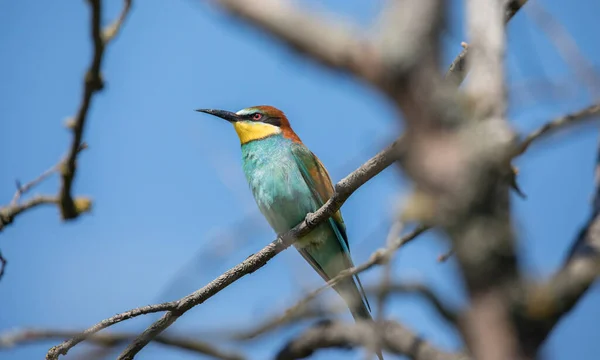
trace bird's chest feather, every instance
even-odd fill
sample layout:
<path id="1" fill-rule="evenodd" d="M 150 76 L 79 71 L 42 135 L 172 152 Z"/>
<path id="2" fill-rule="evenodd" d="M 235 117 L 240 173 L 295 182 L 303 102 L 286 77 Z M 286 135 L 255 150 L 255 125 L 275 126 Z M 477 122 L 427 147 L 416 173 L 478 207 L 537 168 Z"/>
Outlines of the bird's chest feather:
<path id="1" fill-rule="evenodd" d="M 303 220 L 307 213 L 315 211 L 317 207 L 309 189 L 305 182 L 299 169 L 287 139 L 275 137 L 251 142 L 242 146 L 243 164 L 244 172 L 252 192 L 259 208 L 277 234 L 287 231 Z"/>

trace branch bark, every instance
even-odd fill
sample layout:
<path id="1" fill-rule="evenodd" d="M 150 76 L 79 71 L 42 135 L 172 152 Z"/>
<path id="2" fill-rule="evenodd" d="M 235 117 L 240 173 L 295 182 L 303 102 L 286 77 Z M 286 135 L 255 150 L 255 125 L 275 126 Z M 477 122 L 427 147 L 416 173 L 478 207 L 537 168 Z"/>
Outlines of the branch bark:
<path id="1" fill-rule="evenodd" d="M 76 218 L 81 212 L 72 196 L 72 186 L 76 173 L 76 160 L 82 141 L 85 125 L 92 100 L 94 94 L 102 89 L 104 85 L 100 72 L 105 48 L 116 36 L 129 12 L 131 6 L 132 0 L 124 0 L 123 10 L 115 23 L 109 26 L 106 31 L 102 32 L 101 23 L 101 0 L 89 0 L 88 2 L 91 8 L 91 34 L 94 50 L 92 60 L 84 78 L 84 85 L 81 103 L 76 115 L 74 119 L 68 123 L 68 127 L 73 131 L 73 139 L 67 156 L 61 165 L 61 177 L 62 181 L 59 196 L 61 215 L 64 220 Z"/>
<path id="2" fill-rule="evenodd" d="M 414 334 L 408 329 L 396 322 L 390 321 L 385 321 L 379 324 L 364 322 L 359 322 L 352 324 L 324 321 L 306 331 L 286 344 L 284 348 L 280 350 L 276 358 L 278 360 L 291 360 L 307 358 L 318 350 L 328 348 L 336 348 L 347 349 L 357 347 L 364 347 L 371 350 L 381 348 L 392 353 L 406 356 L 414 360 L 469 360 L 467 354 L 443 352 Z"/>
<path id="3" fill-rule="evenodd" d="M 439 315 L 452 325 L 457 325 L 458 321 L 458 312 L 449 308 L 430 288 L 423 284 L 417 283 L 391 283 L 383 288 L 379 287 L 368 288 L 365 290 L 369 293 L 376 293 L 385 292 L 389 294 L 414 294 L 420 296 L 430 304 L 432 305 Z"/>
<path id="4" fill-rule="evenodd" d="M 73 132 L 73 138 L 66 157 L 57 164 L 43 173 L 36 179 L 24 186 L 18 184 L 16 193 L 9 205 L 0 208 L 0 232 L 7 225 L 11 224 L 17 216 L 25 211 L 43 204 L 53 204 L 58 206 L 63 220 L 69 220 L 75 218 L 91 209 L 91 200 L 86 197 L 73 198 L 72 193 L 72 187 L 76 172 L 76 162 L 78 154 L 88 146 L 82 141 L 86 122 L 94 94 L 103 89 L 103 83 L 101 72 L 101 66 L 106 46 L 117 36 L 131 9 L 132 0 L 124 0 L 123 8 L 117 20 L 103 31 L 101 27 L 101 0 L 88 0 L 91 10 L 90 29 L 93 46 L 93 54 L 92 59 L 84 78 L 83 94 L 79 108 L 74 118 L 68 121 L 66 125 Z M 56 172 L 61 174 L 61 186 L 56 196 L 43 195 L 21 204 L 17 202 L 23 194 Z"/>
<path id="5" fill-rule="evenodd" d="M 24 330 L 13 331 L 0 334 L 0 349 L 7 349 L 15 346 L 52 340 L 69 338 L 77 336 L 82 332 L 80 331 L 49 329 L 22 329 Z M 162 335 L 157 337 L 154 341 L 159 344 L 204 355 L 214 359 L 227 360 L 244 360 L 244 357 L 241 355 L 223 351 L 210 344 L 186 337 L 173 335 Z M 87 340 L 93 344 L 108 348 L 116 347 L 135 338 L 136 334 L 130 333 L 110 332 L 112 333 L 93 334 Z"/>
<path id="6" fill-rule="evenodd" d="M 557 324 L 575 305 L 600 276 L 600 144 L 599 144 L 596 162 L 596 187 L 590 217 L 575 238 L 567 255 L 564 265 L 553 277 L 543 284 L 535 284 L 526 288 L 523 297 L 519 298 L 515 306 L 517 313 L 517 328 L 525 351 L 532 357 L 536 354 L 537 350 Z M 587 109 L 594 109 L 598 112 L 597 106 L 588 108 L 577 114 L 585 114 Z M 567 123 L 559 120 L 569 117 L 560 118 L 556 123 Z"/>
<path id="7" fill-rule="evenodd" d="M 459 55 L 453 60 L 445 76 L 446 80 L 457 87 L 462 83 L 467 75 L 467 65 L 469 49 L 469 45 L 465 45 Z M 508 23 L 527 2 L 529 0 L 509 0 L 505 9 L 505 22 Z"/>
<path id="8" fill-rule="evenodd" d="M 268 261 L 291 245 L 297 237 L 304 235 L 331 216 L 356 190 L 393 163 L 396 159 L 397 148 L 401 145 L 401 141 L 397 140 L 335 185 L 335 193 L 317 212 L 307 215 L 304 221 L 289 231 L 279 237 L 260 251 L 218 277 L 202 288 L 179 300 L 164 304 L 159 310 L 142 312 L 138 308 L 106 320 L 85 331 L 83 335 L 72 339 L 50 349 L 46 357 L 48 360 L 57 358 L 61 355 L 66 355 L 69 350 L 88 336 L 112 324 L 134 316 L 138 316 L 148 312 L 167 311 L 165 315 L 153 324 L 129 345 L 118 359 L 130 359 L 158 335 L 177 320 L 185 312 L 202 303 L 242 277 L 255 271 L 265 265 Z"/>
<path id="9" fill-rule="evenodd" d="M 467 343 L 475 358 L 483 360 L 518 359 L 523 357 L 513 326 L 508 302 L 511 290 L 520 283 L 514 246 L 514 236 L 510 220 L 509 197 L 509 187 L 505 181 L 516 140 L 505 119 L 506 106 L 503 61 L 505 46 L 504 19 L 505 1 L 493 0 L 469 0 L 467 4 L 467 21 L 471 43 L 470 63 L 471 78 L 465 89 L 471 104 L 471 120 L 466 124 L 458 145 L 463 151 L 463 166 L 459 171 L 459 182 L 441 197 L 445 207 L 441 219 L 441 224 L 452 240 L 471 300 L 471 306 L 464 319 L 463 332 Z"/>
<path id="10" fill-rule="evenodd" d="M 524 153 L 534 141 L 541 137 L 550 135 L 552 133 L 565 127 L 582 121 L 591 119 L 591 118 L 600 114 L 600 104 L 595 104 L 575 112 L 557 118 L 548 122 L 538 129 L 527 136 L 523 140 L 517 148 L 517 155 L 520 155 Z"/>
<path id="11" fill-rule="evenodd" d="M 276 328 L 284 325 L 295 319 L 302 314 L 306 310 L 309 303 L 317 297 L 320 293 L 336 284 L 340 281 L 346 278 L 360 273 L 371 268 L 376 265 L 384 263 L 391 255 L 401 247 L 414 239 L 421 234 L 430 228 L 422 226 L 407 234 L 393 243 L 387 248 L 382 248 L 375 251 L 365 263 L 343 271 L 326 283 L 312 291 L 303 298 L 287 309 L 280 315 L 271 319 L 265 324 L 259 324 L 256 329 L 246 333 L 245 339 L 256 337 L 262 334 L 266 331 L 271 331 Z"/>
<path id="12" fill-rule="evenodd" d="M 378 87 L 383 83 L 385 74 L 381 70 L 381 61 L 375 48 L 369 40 L 363 36 L 359 30 L 329 14 L 325 16 L 314 13 L 310 13 L 292 5 L 289 1 L 281 0 L 261 0 L 261 6 L 256 6 L 255 0 L 212 0 L 232 15 L 251 23 L 268 34 L 280 39 L 293 49 L 322 64 L 334 70 L 348 72 L 369 83 Z"/>

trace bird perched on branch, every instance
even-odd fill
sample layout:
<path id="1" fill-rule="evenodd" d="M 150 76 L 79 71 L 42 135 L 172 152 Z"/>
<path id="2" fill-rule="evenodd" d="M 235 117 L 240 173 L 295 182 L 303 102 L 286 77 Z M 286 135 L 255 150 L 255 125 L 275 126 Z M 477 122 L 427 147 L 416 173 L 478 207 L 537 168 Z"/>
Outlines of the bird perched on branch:
<path id="1" fill-rule="evenodd" d="M 244 172 L 258 206 L 270 225 L 277 234 L 281 234 L 291 229 L 303 221 L 308 213 L 317 211 L 333 194 L 334 190 L 329 175 L 321 162 L 302 142 L 292 129 L 288 120 L 282 111 L 270 106 L 256 106 L 241 110 L 236 113 L 222 110 L 201 109 L 197 111 L 217 116 L 233 124 L 241 143 Z M 304 258 L 319 274 L 326 282 L 344 270 L 353 267 L 345 225 L 339 210 L 331 218 L 320 224 L 309 233 L 297 239 L 294 245 Z M 352 276 L 341 281 L 333 287 L 346 302 L 355 320 L 372 320 L 369 304 L 358 276 Z"/>

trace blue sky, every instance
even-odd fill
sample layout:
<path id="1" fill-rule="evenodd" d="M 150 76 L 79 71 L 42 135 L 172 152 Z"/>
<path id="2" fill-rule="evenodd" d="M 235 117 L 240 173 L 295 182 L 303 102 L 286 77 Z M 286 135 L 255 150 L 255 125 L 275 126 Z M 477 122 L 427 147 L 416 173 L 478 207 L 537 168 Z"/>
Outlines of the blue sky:
<path id="1" fill-rule="evenodd" d="M 94 212 L 71 223 L 61 223 L 55 208 L 39 208 L 20 217 L 0 235 L 0 248 L 10 262 L 0 286 L 0 332 L 20 327 L 85 328 L 116 313 L 145 304 L 175 299 L 196 289 L 270 242 L 275 236 L 257 211 L 241 169 L 238 139 L 229 125 L 192 111 L 200 106 L 233 110 L 265 103 L 284 109 L 300 137 L 321 159 L 336 182 L 380 150 L 400 128 L 390 104 L 383 97 L 343 74 L 331 72 L 299 57 L 274 40 L 201 1 L 137 1 L 119 37 L 108 48 L 103 69 L 106 89 L 94 98 L 85 137 L 90 146 L 80 157 L 75 192 L 94 197 Z M 9 203 L 16 178 L 27 182 L 63 156 L 71 139 L 63 121 L 74 113 L 79 103 L 83 75 L 91 55 L 86 2 L 44 2 L 23 0 L 0 3 L 0 150 L 3 155 L 0 176 L 0 203 Z M 515 198 L 513 205 L 524 268 L 532 279 L 543 279 L 556 271 L 570 242 L 588 215 L 593 185 L 593 170 L 598 133 L 596 125 L 588 123 L 536 145 L 516 163 L 522 172 L 518 180 L 528 199 Z M 509 24 L 506 66 L 510 97 L 510 121 L 523 134 L 561 114 L 584 107 L 592 101 L 588 91 L 545 34 L 524 11 Z M 181 318 L 171 330 L 199 336 L 216 329 L 246 328 L 289 305 L 304 292 L 322 283 L 294 250 L 289 250 Z M 342 208 L 355 262 L 360 264 L 383 243 L 396 201 L 409 192 L 409 183 L 395 169 L 389 169 L 355 193 Z M 447 249 L 446 243 L 428 234 L 399 252 L 394 271 L 395 279 L 423 281 L 455 307 L 465 302 L 454 260 L 439 265 L 435 258 Z M 596 359 L 600 351 L 600 343 L 593 339 L 600 317 L 600 291 L 595 286 L 552 335 L 544 349 L 548 359 Z M 590 0 L 572 1 L 568 6 L 557 0 L 539 2 L 564 25 L 589 61 L 597 68 L 600 63 L 598 40 L 600 3 Z M 427 306 L 413 296 L 394 298 L 387 313 L 443 349 L 460 348 L 458 336 Z M 374 23 L 383 1 L 299 1 L 312 8 L 327 8 L 366 27 Z M 460 50 L 464 37 L 462 2 L 453 1 L 448 29 L 444 35 L 444 68 Z M 237 345 L 255 359 L 268 358 L 301 326 L 251 344 Z M 40 359 L 53 342 L 15 348 L 1 353 L 1 359 Z M 193 359 L 193 355 L 152 345 L 139 354 L 140 359 Z M 116 329 L 142 331 L 156 316 L 146 316 L 124 323 Z M 314 359 L 361 359 L 361 352 L 320 352 Z M 120 12 L 121 1 L 106 1 L 105 24 Z M 54 178 L 38 186 L 33 193 L 55 193 L 59 182 Z M 378 279 L 379 269 L 362 274 L 365 284 Z M 325 297 L 335 298 L 331 290 Z"/>

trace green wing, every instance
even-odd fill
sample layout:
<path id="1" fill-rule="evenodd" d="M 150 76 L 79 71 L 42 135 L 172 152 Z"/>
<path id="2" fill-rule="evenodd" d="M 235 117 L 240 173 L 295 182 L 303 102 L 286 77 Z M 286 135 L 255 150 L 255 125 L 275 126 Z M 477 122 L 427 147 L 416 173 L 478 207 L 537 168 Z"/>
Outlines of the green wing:
<path id="1" fill-rule="evenodd" d="M 329 174 L 318 158 L 307 148 L 303 145 L 299 144 L 294 144 L 292 148 L 292 152 L 303 177 L 310 190 L 315 201 L 319 207 L 332 197 L 334 190 Z M 340 209 L 331 216 L 329 221 L 336 234 L 341 250 L 344 254 L 344 259 L 347 269 L 354 266 L 351 259 L 349 244 L 346 231 Z M 327 282 L 330 278 L 323 269 L 307 251 L 300 249 L 302 255 L 320 274 Z M 367 298 L 359 278 L 354 276 L 360 290 L 360 294 L 369 311 L 370 307 Z"/>
<path id="2" fill-rule="evenodd" d="M 307 148 L 303 145 L 298 144 L 294 144 L 292 151 L 296 161 L 297 165 L 300 170 L 305 181 L 309 187 L 315 200 L 320 208 L 327 200 L 333 196 L 334 190 L 329 174 L 318 158 Z M 345 243 L 345 250 L 349 251 L 349 244 L 347 238 L 346 229 L 340 209 L 331 216 L 335 226 L 340 233 Z"/>

